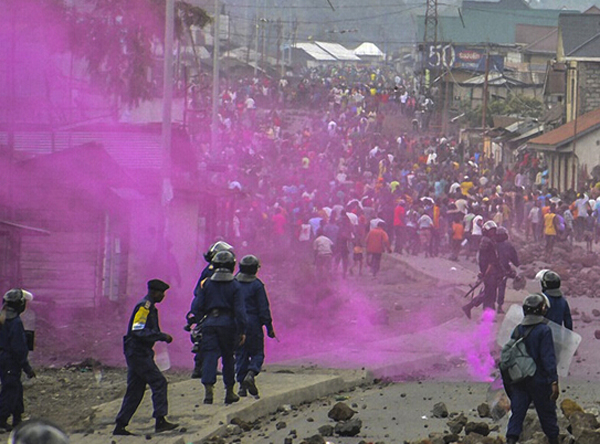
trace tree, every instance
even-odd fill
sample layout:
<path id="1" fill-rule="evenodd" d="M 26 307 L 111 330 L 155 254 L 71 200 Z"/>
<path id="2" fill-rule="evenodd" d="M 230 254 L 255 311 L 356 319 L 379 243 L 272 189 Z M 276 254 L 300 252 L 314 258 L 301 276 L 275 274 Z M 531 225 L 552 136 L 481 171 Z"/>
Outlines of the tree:
<path id="1" fill-rule="evenodd" d="M 153 73 L 157 59 L 158 49 L 163 47 L 165 16 L 165 0 L 87 0 L 85 7 L 71 8 L 69 15 L 72 48 L 75 54 L 85 60 L 91 79 L 107 93 L 117 97 L 121 103 L 130 106 L 138 105 L 140 101 L 147 100 L 157 96 L 160 88 Z M 180 39 L 191 26 L 205 27 L 211 20 L 210 16 L 201 8 L 190 5 L 182 1 L 176 1 L 175 37 Z"/>

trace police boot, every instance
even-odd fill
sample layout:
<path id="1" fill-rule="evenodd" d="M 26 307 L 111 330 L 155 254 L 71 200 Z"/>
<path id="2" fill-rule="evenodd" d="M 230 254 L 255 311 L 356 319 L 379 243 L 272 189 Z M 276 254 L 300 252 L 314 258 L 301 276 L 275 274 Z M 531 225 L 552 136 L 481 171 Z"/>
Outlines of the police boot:
<path id="1" fill-rule="evenodd" d="M 211 404 L 213 403 L 214 391 L 214 385 L 208 385 L 208 384 L 204 386 L 205 388 L 205 393 L 204 404 Z"/>
<path id="2" fill-rule="evenodd" d="M 191 379 L 201 379 L 202 375 L 202 368 L 201 363 L 196 362 L 193 370 L 191 375 Z"/>
<path id="3" fill-rule="evenodd" d="M 22 416 L 19 414 L 14 414 L 13 417 L 12 426 L 13 428 L 18 426 L 22 421 Z"/>
<path id="4" fill-rule="evenodd" d="M 255 383 L 255 378 L 256 374 L 254 371 L 250 370 L 246 375 L 243 381 L 242 382 L 242 387 L 244 387 L 251 395 L 256 396 L 258 395 L 258 391 L 257 387 Z"/>
<path id="5" fill-rule="evenodd" d="M 117 423 L 112 433 L 113 435 L 118 436 L 137 436 L 133 433 L 129 432 L 126 428 L 126 426 L 121 424 Z"/>
<path id="6" fill-rule="evenodd" d="M 548 440 L 549 444 L 559 444 L 559 437 L 556 437 L 552 438 L 548 438 Z"/>
<path id="7" fill-rule="evenodd" d="M 239 397 L 247 397 L 247 390 L 242 386 L 244 385 L 240 385 L 240 387 L 237 394 L 238 394 Z"/>
<path id="8" fill-rule="evenodd" d="M 1 418 L 0 421 L 0 433 L 12 431 L 12 427 L 8 424 L 7 419 L 8 418 Z"/>
<path id="9" fill-rule="evenodd" d="M 226 387 L 226 389 L 225 404 L 229 404 L 237 402 L 241 399 L 239 396 L 235 394 L 233 385 L 232 387 Z"/>
<path id="10" fill-rule="evenodd" d="M 168 431 L 176 429 L 176 428 L 180 425 L 176 423 L 172 423 L 168 422 L 164 416 L 161 416 L 156 418 L 155 428 L 155 432 L 158 433 L 166 431 Z"/>
<path id="11" fill-rule="evenodd" d="M 506 440 L 506 444 L 517 444 L 517 439 L 513 437 L 507 437 Z"/>

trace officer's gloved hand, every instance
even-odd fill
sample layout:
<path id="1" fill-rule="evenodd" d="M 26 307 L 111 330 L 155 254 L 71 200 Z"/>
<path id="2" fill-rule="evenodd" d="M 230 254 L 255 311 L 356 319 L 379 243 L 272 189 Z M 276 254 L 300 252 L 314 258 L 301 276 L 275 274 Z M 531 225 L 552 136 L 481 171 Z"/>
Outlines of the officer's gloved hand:
<path id="1" fill-rule="evenodd" d="M 191 325 L 193 324 L 187 324 L 182 328 L 187 332 L 191 332 Z"/>
<path id="2" fill-rule="evenodd" d="M 30 368 L 24 372 L 26 373 L 26 374 L 29 379 L 37 377 L 35 371 L 31 368 Z"/>
<path id="3" fill-rule="evenodd" d="M 173 341 L 173 337 L 171 335 L 167 334 L 165 334 L 166 336 L 165 342 L 169 344 L 170 343 Z"/>
<path id="4" fill-rule="evenodd" d="M 269 327 L 271 328 L 267 328 L 267 336 L 270 338 L 275 338 L 276 336 L 275 332 L 273 328 L 274 327 Z"/>
<path id="5" fill-rule="evenodd" d="M 553 382 L 551 386 L 551 390 L 552 390 L 550 398 L 552 401 L 556 401 L 558 399 L 559 395 L 559 387 L 558 382 Z"/>

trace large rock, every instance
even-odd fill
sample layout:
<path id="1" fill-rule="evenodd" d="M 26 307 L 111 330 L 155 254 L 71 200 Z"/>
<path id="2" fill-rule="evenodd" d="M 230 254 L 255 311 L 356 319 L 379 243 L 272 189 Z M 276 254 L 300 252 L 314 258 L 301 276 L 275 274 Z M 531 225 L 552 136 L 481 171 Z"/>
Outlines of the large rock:
<path id="1" fill-rule="evenodd" d="M 448 410 L 446 406 L 443 402 L 439 402 L 434 405 L 432 412 L 433 416 L 437 418 L 447 418 L 449 413 L 448 414 Z"/>
<path id="2" fill-rule="evenodd" d="M 504 441 L 499 437 L 494 438 L 487 436 L 483 436 L 476 433 L 471 433 L 463 438 L 462 444 L 504 444 Z"/>
<path id="3" fill-rule="evenodd" d="M 600 443 L 600 430 L 583 430 L 579 436 L 576 440 L 576 444 L 596 444 Z"/>
<path id="4" fill-rule="evenodd" d="M 477 408 L 478 415 L 482 418 L 491 417 L 491 411 L 489 405 L 486 403 L 481 403 Z"/>
<path id="5" fill-rule="evenodd" d="M 337 422 L 338 421 L 346 421 L 352 418 L 356 411 L 351 408 L 346 404 L 342 402 L 337 402 L 333 407 L 328 413 L 328 417 L 332 419 Z"/>
<path id="6" fill-rule="evenodd" d="M 465 434 L 468 435 L 472 433 L 475 433 L 482 436 L 487 436 L 490 432 L 489 425 L 484 422 L 467 422 L 464 428 L 465 430 Z"/>
<path id="7" fill-rule="evenodd" d="M 572 400 L 567 398 L 568 399 L 564 399 L 560 404 L 560 407 L 563 414 L 568 420 L 573 413 L 578 412 L 583 413 L 584 411 L 582 407 L 578 405 L 575 401 Z"/>
<path id="8" fill-rule="evenodd" d="M 341 436 L 355 436 L 359 434 L 362 426 L 362 422 L 359 418 L 355 418 L 350 420 L 338 422 L 335 427 L 335 433 Z"/>
<path id="9" fill-rule="evenodd" d="M 570 424 L 570 430 L 571 434 L 575 437 L 576 441 L 587 431 L 598 429 L 600 425 L 595 415 L 590 413 L 580 412 L 573 412 L 568 419 Z"/>
<path id="10" fill-rule="evenodd" d="M 456 417 L 452 419 L 446 423 L 448 426 L 452 434 L 458 434 L 462 431 L 464 426 L 467 424 L 468 420 L 466 416 L 462 413 Z"/>

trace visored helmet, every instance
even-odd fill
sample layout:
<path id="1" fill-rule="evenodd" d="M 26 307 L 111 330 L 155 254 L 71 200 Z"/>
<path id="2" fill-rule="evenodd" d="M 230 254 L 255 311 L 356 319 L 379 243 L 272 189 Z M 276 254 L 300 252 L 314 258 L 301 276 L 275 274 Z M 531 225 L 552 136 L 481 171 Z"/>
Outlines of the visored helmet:
<path id="1" fill-rule="evenodd" d="M 214 256 L 211 261 L 211 263 L 216 270 L 221 269 L 227 269 L 231 272 L 234 272 L 236 262 L 234 254 L 230 251 L 218 251 Z"/>
<path id="2" fill-rule="evenodd" d="M 25 290 L 21 289 L 12 289 L 4 294 L 3 298 L 4 304 L 14 309 L 19 313 L 22 313 L 25 309 L 27 301 L 33 300 L 33 295 L 29 292 Z"/>
<path id="3" fill-rule="evenodd" d="M 208 251 L 204 253 L 204 257 L 207 262 L 211 263 L 213 258 L 215 254 L 221 251 L 228 251 L 234 254 L 234 247 L 224 241 L 218 241 L 211 245 Z"/>
<path id="4" fill-rule="evenodd" d="M 543 275 L 541 279 L 541 285 L 543 290 L 550 289 L 556 289 L 560 288 L 561 284 L 561 279 L 559 275 L 555 272 L 551 270 L 547 270 Z"/>
<path id="5" fill-rule="evenodd" d="M 492 234 L 492 231 L 496 230 L 498 228 L 496 223 L 495 222 L 490 220 L 484 223 L 482 228 L 482 232 L 484 235 L 488 235 L 488 236 Z"/>
<path id="6" fill-rule="evenodd" d="M 501 226 L 497 228 L 495 237 L 497 242 L 503 242 L 509 239 L 508 231 L 505 227 Z"/>
<path id="7" fill-rule="evenodd" d="M 525 315 L 539 315 L 543 316 L 546 312 L 550 305 L 548 298 L 544 295 L 540 293 L 529 294 L 524 300 L 523 303 L 523 311 Z"/>
<path id="8" fill-rule="evenodd" d="M 256 275 L 260 266 L 260 261 L 256 256 L 252 255 L 246 255 L 241 259 L 239 267 L 241 273 L 247 274 Z"/>

